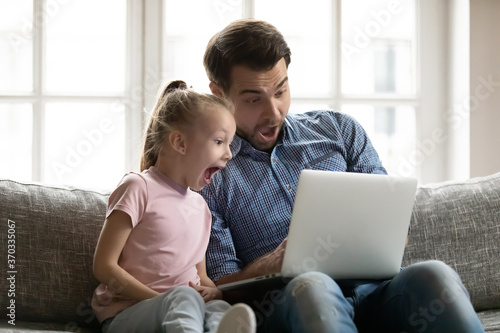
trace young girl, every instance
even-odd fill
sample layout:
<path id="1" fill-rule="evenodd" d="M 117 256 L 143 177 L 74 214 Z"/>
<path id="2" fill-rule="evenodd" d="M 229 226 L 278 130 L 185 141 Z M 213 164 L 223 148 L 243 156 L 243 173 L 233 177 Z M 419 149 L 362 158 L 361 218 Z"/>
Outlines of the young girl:
<path id="1" fill-rule="evenodd" d="M 255 316 L 249 306 L 242 304 L 230 305 L 221 299 L 223 294 L 207 276 L 204 256 L 208 243 L 211 224 L 211 214 L 203 198 L 192 190 L 199 190 L 209 183 L 213 174 L 226 166 L 227 161 L 232 157 L 229 147 L 236 129 L 231 105 L 223 100 L 208 94 L 199 94 L 188 88 L 183 81 L 173 81 L 164 90 L 159 97 L 147 129 L 141 161 L 141 173 L 132 172 L 125 175 L 109 199 L 106 219 L 96 247 L 93 269 L 95 277 L 101 282 L 93 294 L 92 307 L 105 332 L 255 332 Z"/>

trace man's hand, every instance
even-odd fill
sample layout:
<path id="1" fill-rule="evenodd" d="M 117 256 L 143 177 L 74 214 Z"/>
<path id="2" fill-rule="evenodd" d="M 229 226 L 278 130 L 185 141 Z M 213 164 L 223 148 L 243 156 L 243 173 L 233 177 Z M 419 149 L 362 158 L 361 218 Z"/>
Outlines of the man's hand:
<path id="1" fill-rule="evenodd" d="M 275 273 L 281 271 L 282 264 L 284 259 L 284 255 L 286 247 L 287 241 L 286 237 L 279 246 L 275 250 L 257 260 L 261 262 L 262 267 L 262 271 L 261 275 L 272 273 Z"/>
<path id="2" fill-rule="evenodd" d="M 218 285 L 222 284 L 241 280 L 255 277 L 257 276 L 270 274 L 280 272 L 283 261 L 287 241 L 286 237 L 282 242 L 276 249 L 269 253 L 257 259 L 251 263 L 244 269 L 234 274 L 219 279 L 216 283 Z"/>
<path id="3" fill-rule="evenodd" d="M 223 295 L 221 290 L 220 290 L 216 287 L 210 287 L 198 285 L 196 285 L 191 282 L 189 282 L 189 286 L 193 288 L 199 292 L 205 302 L 205 303 L 212 300 L 217 299 L 222 299 Z"/>

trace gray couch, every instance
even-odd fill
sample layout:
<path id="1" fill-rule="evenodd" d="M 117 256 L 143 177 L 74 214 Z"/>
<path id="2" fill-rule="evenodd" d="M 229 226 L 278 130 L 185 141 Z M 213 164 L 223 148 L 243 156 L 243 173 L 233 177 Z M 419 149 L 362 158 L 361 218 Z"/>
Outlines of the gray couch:
<path id="1" fill-rule="evenodd" d="M 91 295 L 97 283 L 92 274 L 91 268 L 93 253 L 103 221 L 108 194 L 89 190 L 48 186 L 40 184 L 29 184 L 8 180 L 0 180 L 0 265 L 2 272 L 0 296 L 1 302 L 0 332 L 34 332 L 38 331 L 93 332 L 100 331 L 90 306 Z M 404 259 L 404 265 L 430 259 L 442 260 L 457 270 L 470 293 L 473 304 L 488 332 L 500 332 L 500 173 L 491 176 L 460 182 L 450 182 L 418 187 L 412 219 L 412 232 Z"/>

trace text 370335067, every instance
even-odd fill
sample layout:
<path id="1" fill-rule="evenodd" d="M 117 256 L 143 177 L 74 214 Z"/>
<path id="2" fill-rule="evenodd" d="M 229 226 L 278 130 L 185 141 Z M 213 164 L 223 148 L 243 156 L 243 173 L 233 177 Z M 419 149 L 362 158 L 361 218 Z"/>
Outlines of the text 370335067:
<path id="1" fill-rule="evenodd" d="M 8 283 L 7 296 L 8 297 L 7 316 L 9 318 L 8 323 L 15 326 L 16 310 L 15 298 L 16 296 L 16 277 L 17 273 L 16 266 L 16 222 L 9 219 L 7 221 L 8 225 L 7 246 L 7 279 Z"/>

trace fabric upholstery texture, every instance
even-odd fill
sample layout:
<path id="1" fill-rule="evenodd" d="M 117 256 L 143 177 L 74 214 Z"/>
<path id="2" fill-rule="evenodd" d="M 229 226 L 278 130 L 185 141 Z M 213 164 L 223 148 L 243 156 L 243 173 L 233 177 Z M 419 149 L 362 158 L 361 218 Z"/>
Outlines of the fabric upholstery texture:
<path id="1" fill-rule="evenodd" d="M 0 179 L 0 249 L 6 254 L 7 248 L 8 219 L 15 222 L 16 258 L 16 327 L 7 323 L 6 304 L 7 284 L 3 277 L 7 266 L 7 255 L 0 256 L 0 266 L 2 270 L 0 324 L 0 332 L 99 332 L 98 326 L 90 306 L 91 295 L 98 283 L 92 276 L 92 258 L 103 221 L 109 194 L 90 190 L 58 187 L 39 184 L 30 184 Z M 473 303 L 488 332 L 500 332 L 500 173 L 486 177 L 476 178 L 460 182 L 449 182 L 419 186 L 412 216 L 412 230 L 408 246 L 403 259 L 403 265 L 431 259 L 441 260 L 457 270 L 469 292 Z"/>
<path id="2" fill-rule="evenodd" d="M 15 271 L 15 286 L 16 322 L 23 321 L 56 322 L 62 323 L 71 331 L 73 327 L 95 325 L 96 323 L 90 304 L 92 292 L 98 284 L 92 273 L 92 261 L 96 243 L 103 223 L 107 199 L 107 195 L 91 191 L 53 187 L 34 184 L 26 184 L 0 179 L 0 235 L 6 235 L 8 230 L 8 220 L 15 221 Z M 0 249 L 7 251 L 7 237 L 1 236 L 0 241 Z M 7 256 L 1 255 L 0 260 L 0 267 L 7 268 Z M 5 279 L 2 278 L 2 299 L 6 296 Z M 4 313 L 6 308 L 2 300 L 2 320 L 8 318 Z"/>
<path id="3" fill-rule="evenodd" d="M 449 265 L 457 271 L 470 294 L 472 303 L 477 311 L 490 310 L 479 314 L 488 332 L 500 332 L 500 173 L 484 177 L 480 177 L 462 181 L 446 182 L 421 186 L 417 189 L 416 197 L 411 222 L 412 230 L 407 248 L 403 260 L 404 266 L 417 262 L 432 259 L 441 260 Z"/>

